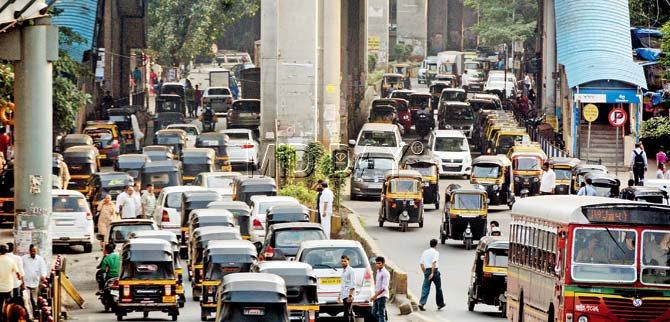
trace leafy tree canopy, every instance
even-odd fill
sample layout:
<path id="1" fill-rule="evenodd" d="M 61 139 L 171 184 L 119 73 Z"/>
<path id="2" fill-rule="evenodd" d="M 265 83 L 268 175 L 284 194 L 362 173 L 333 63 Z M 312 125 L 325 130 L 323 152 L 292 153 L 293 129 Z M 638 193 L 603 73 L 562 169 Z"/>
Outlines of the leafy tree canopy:
<path id="1" fill-rule="evenodd" d="M 629 0 L 631 26 L 642 27 L 651 27 L 658 28 L 670 20 L 670 1 L 664 0 Z"/>
<path id="2" fill-rule="evenodd" d="M 514 41 L 524 41 L 534 36 L 538 17 L 538 11 L 537 0 L 515 0 L 511 1 L 489 0 L 465 0 L 465 5 L 480 13 L 480 21 L 471 28 L 478 36 L 483 45 L 493 46 L 505 43 L 510 43 Z"/>

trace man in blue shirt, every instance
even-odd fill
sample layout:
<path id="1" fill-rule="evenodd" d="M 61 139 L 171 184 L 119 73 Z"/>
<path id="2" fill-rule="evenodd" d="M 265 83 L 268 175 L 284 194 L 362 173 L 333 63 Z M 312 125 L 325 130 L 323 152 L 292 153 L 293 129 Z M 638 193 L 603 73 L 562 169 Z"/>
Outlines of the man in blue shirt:
<path id="1" fill-rule="evenodd" d="M 592 181 L 590 177 L 585 180 L 587 184 L 578 191 L 578 196 L 597 196 L 597 193 L 595 189 L 592 185 Z"/>

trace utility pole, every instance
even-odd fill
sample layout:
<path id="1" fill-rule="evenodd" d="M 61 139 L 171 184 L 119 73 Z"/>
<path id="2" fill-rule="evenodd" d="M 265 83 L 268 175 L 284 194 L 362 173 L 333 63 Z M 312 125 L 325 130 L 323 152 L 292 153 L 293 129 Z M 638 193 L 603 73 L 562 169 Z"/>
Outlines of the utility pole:
<path id="1" fill-rule="evenodd" d="M 15 174 L 14 178 L 15 208 L 14 239 L 17 249 L 22 253 L 27 253 L 30 244 L 34 244 L 46 261 L 50 265 L 52 244 L 49 227 L 52 210 L 52 115 L 52 62 L 58 59 L 58 29 L 51 24 L 51 18 L 43 16 L 15 29 L 0 35 L 0 58 L 12 61 L 15 73 L 14 96 L 16 105 L 15 120 Z"/>

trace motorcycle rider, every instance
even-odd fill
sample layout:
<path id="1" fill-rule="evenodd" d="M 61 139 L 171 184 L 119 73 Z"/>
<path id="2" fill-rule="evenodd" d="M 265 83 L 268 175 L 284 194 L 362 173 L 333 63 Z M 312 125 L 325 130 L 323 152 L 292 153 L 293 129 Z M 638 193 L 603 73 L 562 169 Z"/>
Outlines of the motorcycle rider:
<path id="1" fill-rule="evenodd" d="M 214 111 L 211 107 L 210 105 L 206 105 L 201 115 L 201 120 L 203 128 L 203 132 L 208 132 L 213 131 L 216 123 L 216 115 Z"/>
<path id="2" fill-rule="evenodd" d="M 120 257 L 116 251 L 116 244 L 109 242 L 111 243 L 106 244 L 104 250 L 105 256 L 99 265 L 98 268 L 103 275 L 103 277 L 99 282 L 99 289 L 102 290 L 104 286 L 107 281 L 113 278 L 118 278 L 120 269 Z"/>

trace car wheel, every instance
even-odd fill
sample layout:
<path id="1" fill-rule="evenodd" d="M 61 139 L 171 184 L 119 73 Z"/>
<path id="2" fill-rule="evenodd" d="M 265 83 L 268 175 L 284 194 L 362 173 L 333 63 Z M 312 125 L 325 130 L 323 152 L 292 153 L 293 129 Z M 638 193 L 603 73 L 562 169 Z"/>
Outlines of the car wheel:
<path id="1" fill-rule="evenodd" d="M 359 199 L 358 198 L 355 194 L 350 194 L 350 199 L 351 201 L 355 201 Z"/>
<path id="2" fill-rule="evenodd" d="M 472 312 L 473 310 L 474 312 L 475 303 L 471 298 L 468 298 L 468 311 Z"/>
<path id="3" fill-rule="evenodd" d="M 144 313 L 143 311 L 143 316 L 146 320 L 149 316 L 149 312 L 147 311 L 146 311 Z"/>
<path id="4" fill-rule="evenodd" d="M 116 320 L 118 321 L 122 321 L 123 319 L 123 315 L 121 314 L 117 314 L 116 316 Z"/>
<path id="5" fill-rule="evenodd" d="M 92 243 L 88 243 L 83 245 L 84 247 L 84 253 L 91 253 L 92 251 L 92 247 L 93 247 Z"/>

